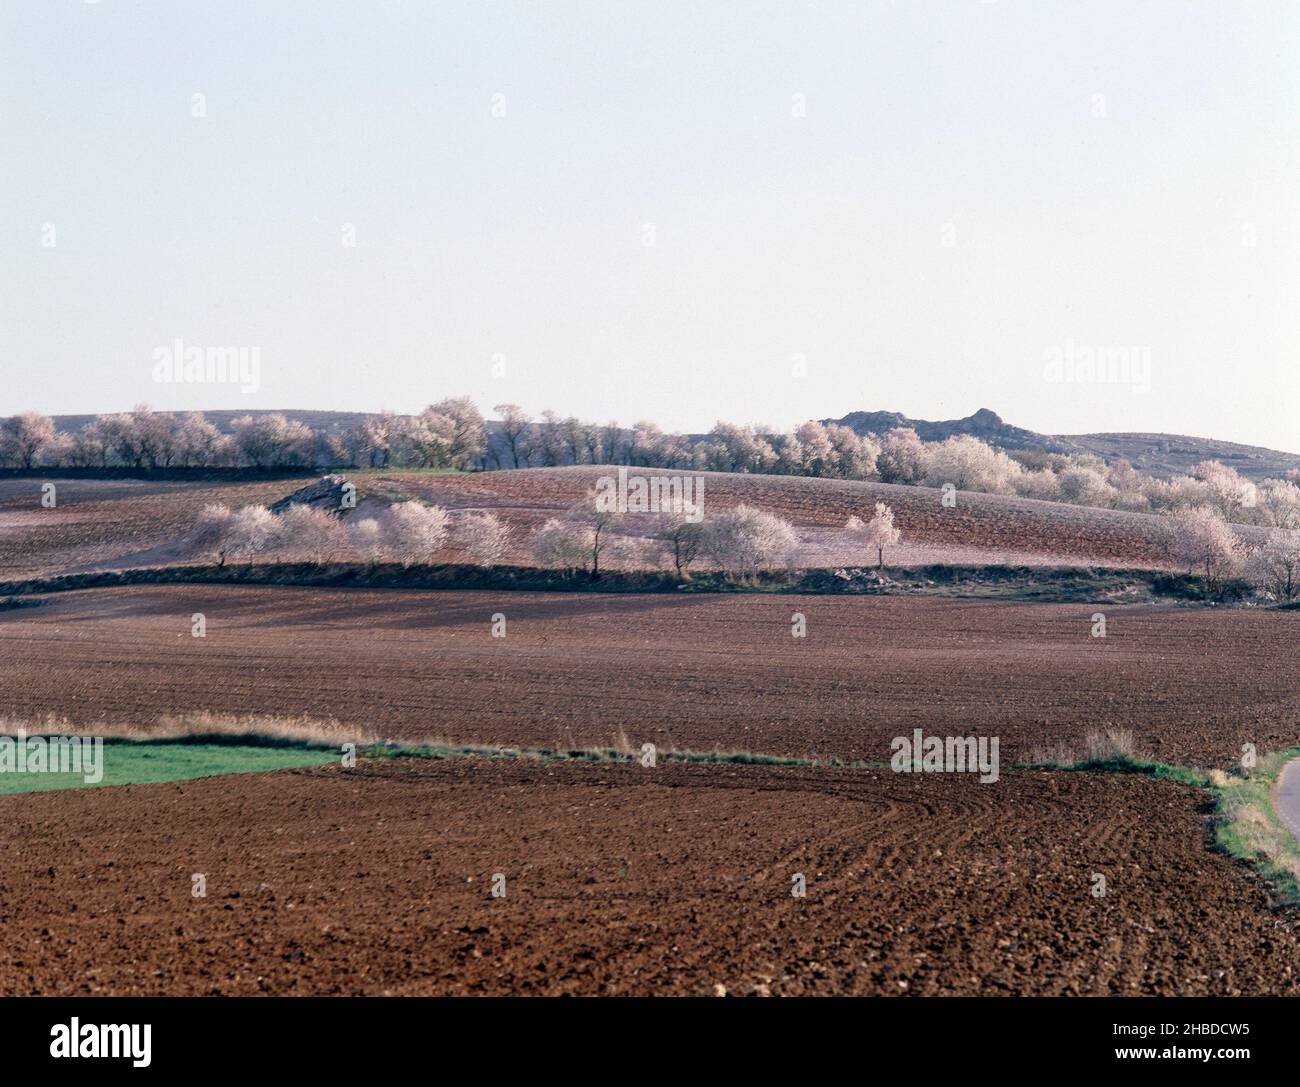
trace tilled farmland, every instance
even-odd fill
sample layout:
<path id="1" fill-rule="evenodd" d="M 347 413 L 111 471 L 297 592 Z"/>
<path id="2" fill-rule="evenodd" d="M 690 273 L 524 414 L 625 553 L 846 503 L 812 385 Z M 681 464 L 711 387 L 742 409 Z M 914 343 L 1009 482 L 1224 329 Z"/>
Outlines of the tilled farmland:
<path id="1" fill-rule="evenodd" d="M 1042 760 L 1085 756 L 1096 735 L 1131 735 L 1134 755 L 1180 766 L 1229 769 L 1249 744 L 1263 754 L 1300 745 L 1300 611 L 1106 603 L 1020 603 L 933 596 L 391 590 L 192 583 L 119 586 L 27 596 L 0 614 L 0 687 L 7 727 L 184 729 L 186 720 L 336 722 L 355 739 L 535 750 L 525 757 L 364 758 L 356 765 L 0 797 L 8 847 L 0 859 L 0 993 L 175 994 L 1292 994 L 1300 965 L 1296 913 L 1253 868 L 1218 851 L 1207 791 L 1136 773 L 1039 769 Z M 289 487 L 268 480 L 252 484 L 85 484 L 39 529 L 12 495 L 0 501 L 10 571 L 173 563 L 187 521 L 205 501 L 270 502 Z M 1160 564 L 1148 518 L 964 495 L 959 526 L 926 490 L 889 488 L 917 561 L 1012 554 L 1030 560 Z M 495 508 L 522 534 L 586 489 L 590 470 L 368 480 L 377 502 L 417 494 L 455 508 Z M 797 524 L 806 554 L 839 560 L 837 527 L 878 485 L 710 476 L 711 500 L 771 507 Z M 1000 773 L 902 774 L 888 769 L 895 739 L 916 733 L 999 743 Z M 537 751 L 638 750 L 648 742 L 662 755 L 656 764 L 538 757 Z M 744 762 L 772 756 L 816 765 Z"/>
<path id="2" fill-rule="evenodd" d="M 342 767 L 0 799 L 8 839 L 0 863 L 0 992 L 91 994 L 990 994 L 1186 994 L 1293 993 L 1300 956 L 1294 917 L 1272 911 L 1267 891 L 1245 867 L 1209 850 L 1199 791 L 1129 775 L 1015 770 L 990 786 L 961 775 L 906 776 L 883 771 L 660 764 L 657 768 L 516 761 L 383 759 Z M 191 894 L 195 874 L 207 880 L 204 898 Z"/>
<path id="3" fill-rule="evenodd" d="M 799 537 L 797 564 L 804 567 L 871 565 L 872 558 L 842 530 L 849 516 L 869 516 L 877 500 L 893 507 L 903 539 L 888 555 L 889 565 L 982 564 L 1169 569 L 1160 517 L 969 492 L 958 493 L 955 507 L 944 506 L 939 489 L 825 479 L 718 473 L 690 473 L 704 482 L 705 513 L 747 503 L 788 519 Z M 168 565 L 192 561 L 183 545 L 201 508 L 210 503 L 271 505 L 315 477 L 219 481 L 60 479 L 55 472 L 48 478 L 0 479 L 0 581 L 91 569 Z M 361 500 L 354 516 L 371 516 L 389 502 L 413 497 L 455 510 L 489 510 L 505 521 L 513 533 L 503 561 L 526 565 L 534 564 L 527 541 L 536 528 L 580 500 L 602 476 L 614 476 L 615 466 L 588 466 L 448 475 L 388 475 L 375 471 L 352 474 Z M 659 521 L 653 515 L 628 513 L 616 531 L 637 541 L 652 533 Z M 57 503 L 52 509 L 40 506 L 43 483 L 55 484 Z M 614 566 L 643 567 L 645 559 L 615 559 Z M 454 562 L 464 556 L 449 546 L 441 559 Z M 1250 538 L 1260 530 L 1241 525 L 1242 534 Z M 695 568 L 710 568 L 710 560 L 702 555 Z M 660 470 L 632 469 L 654 475 Z"/>
<path id="4" fill-rule="evenodd" d="M 178 544 L 190 530 L 200 510 L 210 502 L 230 505 L 269 504 L 308 480 L 254 479 L 247 481 L 189 481 L 64 479 L 55 471 L 47 477 L 0 479 L 0 579 L 27 577 L 106 565 L 156 565 L 179 560 Z M 41 506 L 43 484 L 54 484 L 54 507 Z"/>
<path id="5" fill-rule="evenodd" d="M 54 714 L 84 727 L 103 722 L 146 725 L 169 713 L 266 714 L 336 719 L 377 737 L 555 748 L 608 747 L 620 739 L 686 751 L 736 751 L 870 762 L 889 761 L 891 739 L 920 728 L 931 734 L 998 737 L 1004 762 L 1029 761 L 1044 744 L 1077 748 L 1095 730 L 1130 729 L 1141 755 L 1181 765 L 1232 767 L 1247 742 L 1264 752 L 1300 744 L 1300 612 L 1160 606 L 1105 606 L 1106 637 L 1093 637 L 1098 605 L 1004 603 L 933 598 L 337 590 L 176 584 L 50 594 L 41 606 L 0 612 L 0 677 L 7 713 L 19 720 Z M 193 614 L 205 616 L 206 637 L 191 636 Z M 806 638 L 792 637 L 796 614 L 805 617 Z M 503 637 L 493 637 L 493 616 L 503 616 Z"/>
<path id="6" fill-rule="evenodd" d="M 948 562 L 992 562 L 1112 565 L 1159 568 L 1168 565 L 1159 518 L 1149 515 L 961 491 L 954 506 L 945 506 L 938 489 L 829 479 L 691 471 L 690 476 L 702 480 L 705 508 L 714 511 L 745 503 L 773 512 L 804 530 L 809 564 L 852 561 L 844 541 L 827 541 L 826 530 L 839 530 L 850 515 L 869 517 L 874 503 L 881 500 L 892 507 L 905 538 L 889 561 L 901 563 Z M 612 475 L 616 468 L 586 466 L 492 472 L 457 476 L 377 478 L 371 487 L 410 493 L 452 508 L 502 509 L 521 526 L 532 526 L 579 500 L 603 476 Z M 628 469 L 649 476 L 675 474 L 667 469 Z M 628 517 L 630 526 L 638 524 L 635 514 Z"/>

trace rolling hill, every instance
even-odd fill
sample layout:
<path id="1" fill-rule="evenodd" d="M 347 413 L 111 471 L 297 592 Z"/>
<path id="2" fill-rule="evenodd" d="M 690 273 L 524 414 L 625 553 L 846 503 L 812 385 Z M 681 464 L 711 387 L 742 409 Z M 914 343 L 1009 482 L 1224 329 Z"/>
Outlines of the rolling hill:
<path id="1" fill-rule="evenodd" d="M 1008 452 L 1036 450 L 1065 454 L 1096 454 L 1108 462 L 1126 458 L 1139 471 L 1160 477 L 1188 472 L 1198 461 L 1216 459 L 1254 480 L 1281 476 L 1289 470 L 1300 468 L 1300 455 L 1265 448 L 1207 438 L 1161 433 L 1102 433 L 1071 435 L 1046 435 L 1007 424 L 995 412 L 982 408 L 966 418 L 942 421 L 913 419 L 896 412 L 854 412 L 837 419 L 823 419 L 823 424 L 837 423 L 851 427 L 856 432 L 881 434 L 894 427 L 911 427 L 924 441 L 941 441 L 956 435 L 967 434 Z"/>

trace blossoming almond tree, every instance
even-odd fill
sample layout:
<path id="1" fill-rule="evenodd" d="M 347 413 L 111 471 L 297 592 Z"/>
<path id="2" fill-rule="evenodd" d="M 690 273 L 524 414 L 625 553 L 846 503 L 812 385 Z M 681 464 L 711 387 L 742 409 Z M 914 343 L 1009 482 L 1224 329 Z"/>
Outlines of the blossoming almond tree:
<path id="1" fill-rule="evenodd" d="M 707 553 L 729 574 L 750 578 L 763 568 L 790 566 L 798 547 L 798 537 L 791 525 L 779 517 L 760 509 L 742 504 L 711 518 L 706 527 L 703 544 Z"/>
<path id="2" fill-rule="evenodd" d="M 448 532 L 446 509 L 436 506 L 429 506 L 417 501 L 407 501 L 391 505 L 382 516 L 381 525 L 384 546 L 406 567 L 419 563 L 428 563 L 445 542 Z"/>
<path id="3" fill-rule="evenodd" d="M 460 516 L 455 527 L 455 536 L 458 543 L 478 566 L 488 568 L 495 566 L 503 556 L 510 542 L 510 527 L 491 512 L 472 512 Z"/>
<path id="4" fill-rule="evenodd" d="M 246 556 L 251 567 L 257 555 L 274 546 L 279 526 L 278 519 L 263 505 L 247 505 L 235 513 L 230 520 L 227 537 L 230 553 Z"/>
<path id="5" fill-rule="evenodd" d="M 589 526 L 578 524 L 573 521 L 550 518 L 530 538 L 530 551 L 534 559 L 543 567 L 560 569 L 569 572 L 581 569 L 585 570 L 596 546 L 594 542 L 595 533 Z"/>
<path id="6" fill-rule="evenodd" d="M 864 524 L 857 516 L 851 516 L 846 523 L 846 529 L 851 533 L 860 536 L 865 546 L 877 549 L 878 567 L 883 567 L 883 555 L 885 548 L 895 546 L 901 539 L 901 531 L 894 525 L 894 515 L 892 509 L 884 503 L 876 502 L 873 517 Z"/>
<path id="7" fill-rule="evenodd" d="M 342 523 L 333 513 L 321 508 L 295 502 L 279 516 L 278 548 L 282 553 L 292 556 L 305 556 L 308 561 L 320 565 L 330 559 L 344 543 L 345 535 Z"/>
<path id="8" fill-rule="evenodd" d="M 1252 554 L 1247 563 L 1247 573 L 1256 585 L 1270 593 L 1279 602 L 1286 603 L 1300 595 L 1300 530 L 1290 529 L 1275 529 L 1267 542 Z"/>
<path id="9" fill-rule="evenodd" d="M 376 566 L 382 556 L 383 544 L 383 535 L 378 521 L 374 518 L 364 518 L 358 521 L 349 521 L 347 528 L 348 539 L 351 547 L 370 567 Z"/>
<path id="10" fill-rule="evenodd" d="M 1166 538 L 1168 551 L 1175 561 L 1204 578 L 1207 596 L 1219 596 L 1226 580 L 1239 571 L 1244 557 L 1242 541 L 1217 512 L 1205 506 L 1176 511 L 1166 519 Z"/>
<path id="11" fill-rule="evenodd" d="M 234 516 L 231 510 L 223 504 L 211 503 L 204 507 L 196 520 L 194 528 L 187 545 L 195 554 L 212 557 L 219 566 L 223 566 L 232 547 L 231 524 Z"/>

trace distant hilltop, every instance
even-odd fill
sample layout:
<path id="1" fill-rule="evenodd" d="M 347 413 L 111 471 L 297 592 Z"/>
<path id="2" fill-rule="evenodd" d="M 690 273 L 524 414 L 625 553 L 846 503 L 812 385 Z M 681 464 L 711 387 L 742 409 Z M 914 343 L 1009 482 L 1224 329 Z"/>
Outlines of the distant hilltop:
<path id="1" fill-rule="evenodd" d="M 1040 449 L 1047 452 L 1067 453 L 1080 451 L 1067 440 L 1041 434 L 1007 424 L 996 412 L 982 407 L 970 416 L 958 420 L 936 421 L 912 419 L 896 412 L 853 412 L 839 419 L 820 420 L 825 424 L 836 423 L 850 427 L 859 434 L 873 432 L 879 435 L 895 427 L 912 428 L 924 441 L 941 441 L 956 435 L 969 435 L 1006 450 Z"/>
<path id="2" fill-rule="evenodd" d="M 852 412 L 838 419 L 822 419 L 823 424 L 837 423 L 851 427 L 856 432 L 882 434 L 894 427 L 911 427 L 923 441 L 941 441 L 956 435 L 970 435 L 1005 451 L 1041 450 L 1050 453 L 1073 454 L 1088 453 L 1100 456 L 1108 462 L 1125 459 L 1140 471 L 1161 477 L 1187 473 L 1198 461 L 1217 460 L 1253 480 L 1283 476 L 1288 470 L 1300 468 L 1300 455 L 1265 448 L 1201 437 L 1159 433 L 1101 433 L 1077 435 L 1046 435 L 1008 424 L 995 412 L 983 407 L 969 416 L 956 420 L 935 421 L 910 418 L 894 411 Z"/>

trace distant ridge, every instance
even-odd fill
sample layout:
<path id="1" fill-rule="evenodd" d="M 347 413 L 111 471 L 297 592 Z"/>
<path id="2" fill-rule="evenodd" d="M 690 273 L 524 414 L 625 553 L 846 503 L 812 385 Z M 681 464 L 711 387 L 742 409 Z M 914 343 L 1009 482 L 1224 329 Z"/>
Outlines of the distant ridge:
<path id="1" fill-rule="evenodd" d="M 1281 477 L 1288 471 L 1300 468 L 1300 455 L 1265 448 L 1218 440 L 1184 435 L 1153 433 L 1099 433 L 1063 437 L 1059 440 L 1073 442 L 1085 451 L 1094 453 L 1109 461 L 1120 458 L 1128 459 L 1137 469 L 1159 476 L 1184 473 L 1201 460 L 1214 459 L 1234 468 L 1243 475 L 1257 481 L 1271 477 Z"/>
<path id="2" fill-rule="evenodd" d="M 856 411 L 839 418 L 822 419 L 823 424 L 838 423 L 851 427 L 855 432 L 882 434 L 894 427 L 911 427 L 925 441 L 938 441 L 964 433 L 1009 452 L 1039 450 L 1051 453 L 1074 454 L 1092 453 L 1108 461 L 1127 458 L 1138 470 L 1161 477 L 1188 472 L 1198 461 L 1216 459 L 1254 480 L 1281 476 L 1291 469 L 1300 469 L 1300 455 L 1266 448 L 1194 436 L 1159 433 L 1108 432 L 1074 435 L 1047 435 L 1011 425 L 990 409 L 982 408 L 965 418 L 937 421 L 910 418 L 896 411 Z M 205 417 L 223 433 L 230 432 L 234 420 L 244 415 L 259 415 L 278 410 L 289 419 L 302 422 L 325 434 L 341 434 L 375 413 L 288 409 L 204 411 Z M 55 427 L 61 431 L 76 431 L 96 417 L 91 415 L 54 416 Z M 493 436 L 499 431 L 495 421 L 488 420 L 488 431 Z"/>
<path id="3" fill-rule="evenodd" d="M 935 421 L 912 419 L 894 411 L 852 412 L 839 419 L 823 419 L 822 423 L 843 423 L 862 435 L 869 432 L 881 434 L 894 427 L 911 427 L 925 441 L 941 441 L 958 434 L 968 434 L 1005 451 L 1041 450 L 1052 453 L 1095 454 L 1110 462 L 1121 458 L 1130 461 L 1137 470 L 1162 477 L 1188 472 L 1198 461 L 1216 459 L 1254 480 L 1281 476 L 1289 470 L 1300 468 L 1300 455 L 1265 448 L 1201 437 L 1159 433 L 1101 433 L 1074 435 L 1045 435 L 1005 423 L 997 413 L 983 407 L 970 416 L 957 420 Z"/>
<path id="4" fill-rule="evenodd" d="M 924 441 L 941 441 L 953 436 L 963 434 L 973 436 L 988 443 L 1007 450 L 1041 449 L 1049 452 L 1066 453 L 1077 451 L 1076 447 L 1066 441 L 1006 424 L 998 414 L 987 408 L 981 408 L 970 416 L 958 420 L 936 421 L 911 419 L 896 412 L 853 412 L 839 419 L 822 420 L 823 423 L 837 423 L 848 426 L 861 435 L 870 432 L 881 434 L 894 427 L 911 427 Z"/>
<path id="5" fill-rule="evenodd" d="M 206 419 L 222 433 L 230 433 L 235 420 L 246 415 L 259 416 L 278 412 L 290 420 L 300 422 L 326 434 L 339 434 L 354 427 L 369 416 L 381 414 L 376 412 L 321 411 L 292 409 L 240 409 L 236 410 L 206 410 L 202 412 Z M 98 416 L 89 414 L 52 416 L 56 430 L 75 432 Z M 173 409 L 158 408 L 159 412 L 169 412 Z"/>

